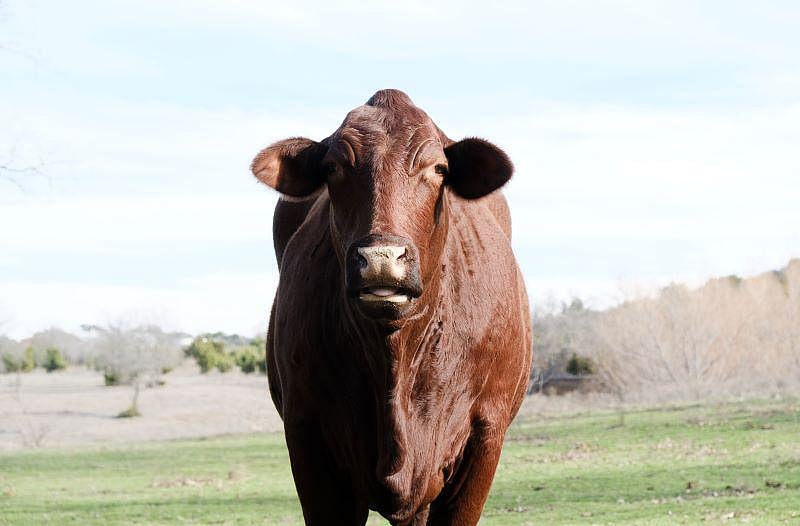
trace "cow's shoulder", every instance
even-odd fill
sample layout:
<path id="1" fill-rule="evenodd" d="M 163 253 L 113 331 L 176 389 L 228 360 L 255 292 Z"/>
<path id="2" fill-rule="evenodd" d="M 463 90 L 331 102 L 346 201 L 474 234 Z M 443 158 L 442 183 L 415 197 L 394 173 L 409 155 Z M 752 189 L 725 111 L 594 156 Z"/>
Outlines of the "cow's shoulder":
<path id="1" fill-rule="evenodd" d="M 451 230 L 448 241 L 447 258 L 459 263 L 460 277 L 462 281 L 479 284 L 491 280 L 492 276 L 502 279 L 512 277 L 518 268 L 511 246 L 511 222 L 507 204 L 502 192 L 498 191 L 480 199 L 470 200 L 461 198 L 451 193 L 449 199 L 451 206 L 450 226 Z M 496 291 L 491 296 L 497 296 Z"/>
<path id="2" fill-rule="evenodd" d="M 510 230 L 510 221 L 498 221 L 497 212 L 508 213 L 504 198 L 498 191 L 491 200 L 482 199 L 470 201 L 456 198 L 451 200 L 451 235 L 448 242 L 447 258 L 448 274 L 450 281 L 445 288 L 450 296 L 446 302 L 452 306 L 453 337 L 467 347 L 464 352 L 474 364 L 473 381 L 481 385 L 484 393 L 494 393 L 505 399 L 520 381 L 517 377 L 520 369 L 528 370 L 525 364 L 530 362 L 530 320 L 524 283 L 507 234 Z M 508 415 L 508 411 L 502 410 L 502 419 Z M 487 420 L 494 419 L 487 413 Z"/>
<path id="3" fill-rule="evenodd" d="M 506 198 L 502 191 L 498 190 L 474 202 L 488 209 L 494 219 L 507 238 L 511 240 L 511 219 L 510 212 Z"/>
<path id="4" fill-rule="evenodd" d="M 470 340 L 477 341 L 494 333 L 499 334 L 507 330 L 509 324 L 518 325 L 521 317 L 527 316 L 527 305 L 521 305 L 520 299 L 524 294 L 524 283 L 511 246 L 511 241 L 507 234 L 510 229 L 510 221 L 498 221 L 496 213 L 503 211 L 504 198 L 499 195 L 491 201 L 460 199 L 456 197 L 451 200 L 450 232 L 447 243 L 445 264 L 450 269 L 446 274 L 451 283 L 445 288 L 452 297 L 447 299 L 456 309 L 454 316 L 458 319 L 461 330 L 469 332 Z"/>

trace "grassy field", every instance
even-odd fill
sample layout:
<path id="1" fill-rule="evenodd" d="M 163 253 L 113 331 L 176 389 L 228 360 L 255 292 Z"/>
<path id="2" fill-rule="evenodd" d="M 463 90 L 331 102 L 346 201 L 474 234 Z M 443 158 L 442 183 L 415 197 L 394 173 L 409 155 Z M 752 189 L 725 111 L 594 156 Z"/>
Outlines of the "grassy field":
<path id="1" fill-rule="evenodd" d="M 596 412 L 554 418 L 522 417 L 511 430 L 481 525 L 535 524 L 696 524 L 701 523 L 800 524 L 800 401 L 787 401 L 698 406 L 629 412 L 622 427 L 616 413 Z M 280 433 L 186 441 L 147 443 L 128 447 L 34 451 L 0 455 L 0 524 L 300 524 L 301 517 L 289 470 L 287 453 Z M 372 515 L 369 524 L 385 524 L 380 518 Z"/>

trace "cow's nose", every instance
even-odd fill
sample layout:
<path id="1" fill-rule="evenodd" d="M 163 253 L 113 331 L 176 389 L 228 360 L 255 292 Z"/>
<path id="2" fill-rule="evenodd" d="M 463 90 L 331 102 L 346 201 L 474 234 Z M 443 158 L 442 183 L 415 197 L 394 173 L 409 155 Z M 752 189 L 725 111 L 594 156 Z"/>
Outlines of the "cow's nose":
<path id="1" fill-rule="evenodd" d="M 405 262 L 406 251 L 406 247 L 384 245 L 386 246 L 377 246 L 359 247 L 357 250 L 359 258 L 359 270 L 361 278 L 366 281 L 375 281 L 385 279 L 400 282 L 406 278 L 405 274 L 407 269 Z"/>
<path id="2" fill-rule="evenodd" d="M 414 243 L 403 236 L 384 235 L 371 235 L 356 241 L 349 246 L 346 253 L 345 278 L 345 288 L 350 297 L 359 299 L 362 306 L 368 304 L 381 316 L 387 315 L 386 308 L 391 303 L 394 307 L 409 304 L 412 299 L 419 297 L 422 293 L 422 286 L 418 251 Z"/>

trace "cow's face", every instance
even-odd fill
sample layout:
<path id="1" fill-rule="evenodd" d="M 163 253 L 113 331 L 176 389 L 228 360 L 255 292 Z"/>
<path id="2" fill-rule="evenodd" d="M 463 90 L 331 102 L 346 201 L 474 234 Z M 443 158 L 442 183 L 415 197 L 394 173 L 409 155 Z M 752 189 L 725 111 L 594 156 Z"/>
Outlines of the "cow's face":
<path id="1" fill-rule="evenodd" d="M 467 200 L 479 198 L 499 188 L 510 178 L 513 168 L 507 156 L 494 145 L 479 139 L 466 139 L 459 142 L 450 141 L 421 109 L 416 107 L 404 93 L 393 90 L 383 90 L 375 94 L 366 104 L 350 112 L 338 130 L 320 143 L 299 137 L 280 141 L 263 150 L 254 160 L 252 169 L 258 179 L 290 198 L 303 198 L 327 187 L 331 205 L 331 235 L 343 271 L 345 291 L 365 317 L 390 320 L 401 318 L 424 292 L 439 266 L 447 227 L 445 185 Z"/>

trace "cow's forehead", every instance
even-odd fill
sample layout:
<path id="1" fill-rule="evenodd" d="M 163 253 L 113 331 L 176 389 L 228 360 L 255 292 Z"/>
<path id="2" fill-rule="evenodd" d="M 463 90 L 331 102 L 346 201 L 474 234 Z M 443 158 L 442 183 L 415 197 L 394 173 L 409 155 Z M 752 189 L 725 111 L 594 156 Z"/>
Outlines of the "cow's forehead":
<path id="1" fill-rule="evenodd" d="M 376 108 L 365 105 L 353 110 L 347 115 L 339 129 L 335 132 L 334 137 L 343 138 L 358 137 L 365 143 L 378 142 L 385 139 L 396 141 L 410 140 L 414 138 L 421 140 L 437 137 L 437 128 L 429 117 L 419 109 L 413 108 L 417 111 Z"/>
<path id="2" fill-rule="evenodd" d="M 433 141 L 441 143 L 443 138 L 440 131 L 426 113 L 415 105 L 404 93 L 397 90 L 381 90 L 371 97 L 367 102 L 348 113 L 341 126 L 331 137 L 334 141 L 345 140 L 355 149 L 379 150 L 387 153 L 391 151 L 400 154 L 405 151 L 414 149 L 424 142 Z"/>

